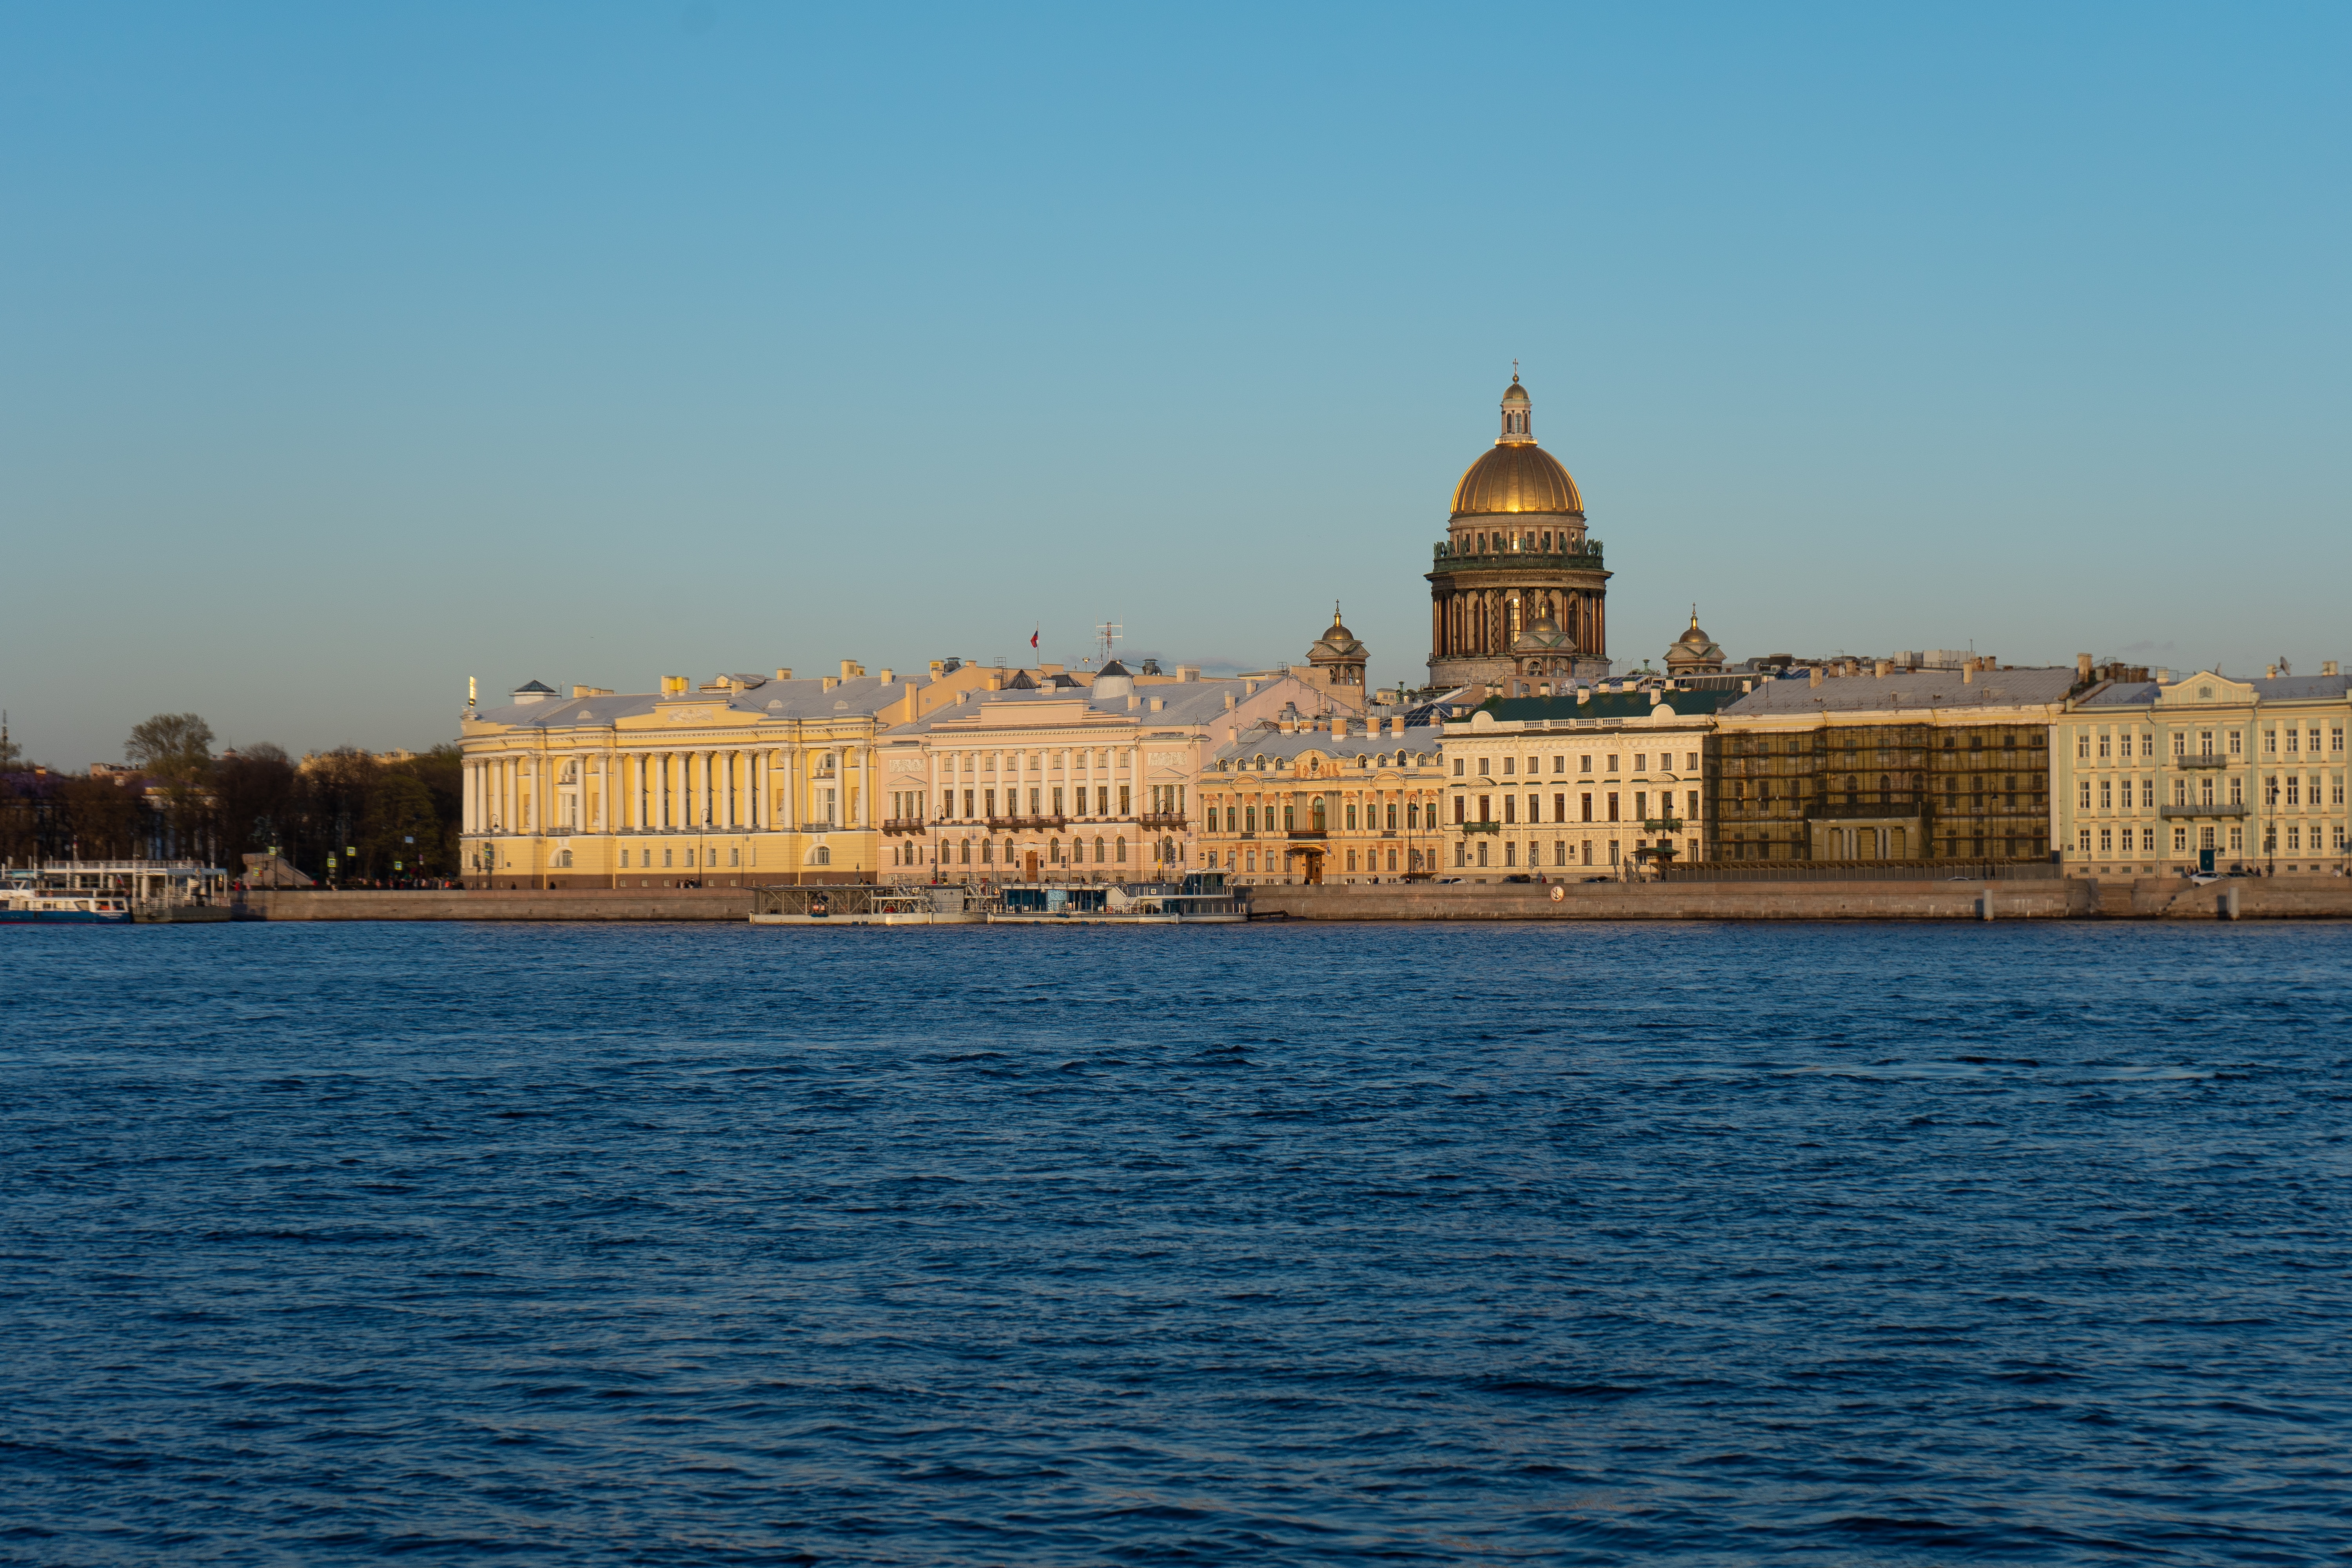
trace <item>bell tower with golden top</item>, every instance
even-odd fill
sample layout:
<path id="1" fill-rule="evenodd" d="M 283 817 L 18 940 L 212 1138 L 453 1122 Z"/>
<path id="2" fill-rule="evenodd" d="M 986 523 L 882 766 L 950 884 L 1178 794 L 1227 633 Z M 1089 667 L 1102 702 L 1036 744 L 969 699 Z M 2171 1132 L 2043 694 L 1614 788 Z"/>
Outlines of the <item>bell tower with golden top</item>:
<path id="1" fill-rule="evenodd" d="M 1435 546 L 1432 571 L 1433 642 L 1428 668 L 1434 687 L 1496 687 L 1504 696 L 1542 696 L 1607 674 L 1605 601 L 1607 578 L 1600 541 L 1589 538 L 1581 495 L 1563 465 L 1538 446 L 1532 432 L 1532 404 L 1515 370 L 1500 405 L 1500 433 L 1493 447 L 1469 466 L 1456 486 L 1446 539 Z"/>

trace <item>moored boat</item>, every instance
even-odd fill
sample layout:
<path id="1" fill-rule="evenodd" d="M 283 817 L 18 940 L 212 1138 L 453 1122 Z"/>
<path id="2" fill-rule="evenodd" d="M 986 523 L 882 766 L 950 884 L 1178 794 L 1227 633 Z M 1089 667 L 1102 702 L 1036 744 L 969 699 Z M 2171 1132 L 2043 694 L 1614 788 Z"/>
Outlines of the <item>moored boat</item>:
<path id="1" fill-rule="evenodd" d="M 134 919 L 131 900 L 118 893 L 90 892 L 11 886 L 0 898 L 0 924 L 131 924 Z"/>

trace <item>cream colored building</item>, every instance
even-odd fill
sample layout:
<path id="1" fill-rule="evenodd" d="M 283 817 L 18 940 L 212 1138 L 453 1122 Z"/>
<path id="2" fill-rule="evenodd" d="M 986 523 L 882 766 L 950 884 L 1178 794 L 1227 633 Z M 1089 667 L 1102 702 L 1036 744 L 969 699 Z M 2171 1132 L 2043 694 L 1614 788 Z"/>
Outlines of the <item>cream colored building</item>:
<path id="1" fill-rule="evenodd" d="M 1213 749 L 1286 709 L 1346 713 L 1346 693 L 1289 675 L 1203 680 L 1193 677 L 1140 681 L 1114 661 L 1083 686 L 969 690 L 921 720 L 892 729 L 875 742 L 880 817 L 879 879 L 886 882 L 1149 881 L 1205 868 L 1200 838 L 1201 783 Z"/>
<path id="2" fill-rule="evenodd" d="M 1556 877 L 1602 875 L 1648 861 L 1699 858 L 1706 836 L 1706 777 L 1715 749 L 1716 710 L 1740 698 L 1740 691 L 1680 689 L 1627 679 L 1612 691 L 1580 687 L 1566 697 L 1491 700 L 1465 719 L 1444 725 L 1446 873 L 1476 881 L 1513 875 Z"/>
<path id="3" fill-rule="evenodd" d="M 2119 877 L 2189 872 L 2205 867 L 2293 874 L 2341 873 L 2346 866 L 2347 729 L 2352 725 L 2352 683 L 2330 664 L 2316 677 L 2284 675 L 2241 680 L 2210 670 L 2108 682 L 2072 701 L 2058 721 L 2053 752 L 2059 847 L 2067 874 Z"/>
<path id="4" fill-rule="evenodd" d="M 727 674 L 694 689 L 685 678 L 665 678 L 659 693 L 628 694 L 576 685 L 568 698 L 535 681 L 516 690 L 509 705 L 468 710 L 459 724 L 463 767 L 462 868 L 467 887 L 569 888 L 714 886 L 871 880 L 881 857 L 880 805 L 883 795 L 874 744 L 884 728 L 936 710 L 961 694 L 1004 681 L 1011 672 L 944 661 L 910 679 L 843 661 L 841 675 L 811 679 Z"/>

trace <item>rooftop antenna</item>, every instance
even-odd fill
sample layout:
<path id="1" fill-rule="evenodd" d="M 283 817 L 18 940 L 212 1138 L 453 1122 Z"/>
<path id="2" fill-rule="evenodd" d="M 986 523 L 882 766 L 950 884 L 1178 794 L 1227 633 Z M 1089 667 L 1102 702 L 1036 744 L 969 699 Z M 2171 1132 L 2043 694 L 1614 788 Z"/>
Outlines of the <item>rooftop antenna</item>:
<path id="1" fill-rule="evenodd" d="M 1096 627 L 1098 651 L 1095 661 L 1098 668 L 1111 661 L 1115 643 L 1123 638 L 1123 625 L 1107 620 Z"/>

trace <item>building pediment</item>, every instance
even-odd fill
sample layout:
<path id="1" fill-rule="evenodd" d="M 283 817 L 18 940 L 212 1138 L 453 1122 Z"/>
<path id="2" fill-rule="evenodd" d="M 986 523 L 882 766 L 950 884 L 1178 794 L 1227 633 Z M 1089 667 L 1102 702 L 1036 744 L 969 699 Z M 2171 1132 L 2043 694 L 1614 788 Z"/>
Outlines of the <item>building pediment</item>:
<path id="1" fill-rule="evenodd" d="M 2252 683 L 2231 679 L 2210 670 L 2201 670 L 2158 689 L 2158 701 L 2163 704 L 2247 703 L 2254 700 L 2255 691 Z"/>
<path id="2" fill-rule="evenodd" d="M 650 712 L 625 717 L 615 720 L 614 728 L 625 731 L 668 731 L 687 728 L 748 727 L 759 725 L 766 716 L 760 711 L 738 710 L 722 699 L 708 697 L 656 703 Z"/>

